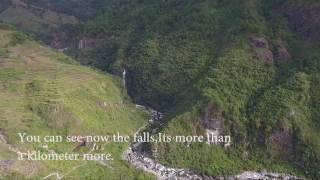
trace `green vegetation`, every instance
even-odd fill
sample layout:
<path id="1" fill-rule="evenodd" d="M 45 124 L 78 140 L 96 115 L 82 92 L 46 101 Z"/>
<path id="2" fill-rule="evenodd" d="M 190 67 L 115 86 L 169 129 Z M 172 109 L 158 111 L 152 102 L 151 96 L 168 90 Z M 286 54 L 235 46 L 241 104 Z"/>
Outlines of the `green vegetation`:
<path id="1" fill-rule="evenodd" d="M 134 179 L 153 179 L 153 177 L 146 174 L 127 165 L 122 159 L 122 154 L 129 144 L 118 143 L 98 144 L 101 148 L 92 153 L 111 153 L 114 159 L 105 166 L 93 161 L 18 161 L 16 151 L 38 150 L 42 152 L 54 151 L 58 153 L 71 153 L 80 144 L 76 143 L 20 143 L 18 133 L 23 132 L 32 135 L 38 135 L 42 136 L 49 135 L 106 135 L 118 132 L 124 135 L 132 134 L 145 123 L 148 117 L 145 113 L 135 108 L 125 93 L 118 78 L 95 70 L 78 65 L 71 58 L 44 47 L 30 40 L 20 33 L 6 30 L 0 30 L 0 47 L 7 53 L 6 57 L 0 57 L 0 127 L 1 142 L 4 137 L 7 143 L 0 143 L 0 159 L 12 164 L 8 169 L 0 170 L 0 178 L 17 179 L 40 179 L 56 171 L 67 179 L 101 179 L 107 177 L 111 179 L 129 178 Z M 92 145 L 79 149 L 80 154 L 89 152 Z"/>
<path id="2" fill-rule="evenodd" d="M 29 6 L 12 8 L 7 3 L 0 7 L 0 20 L 17 25 L 19 29 L 36 34 L 41 39 L 49 40 L 52 32 L 61 26 L 66 30 L 74 31 L 75 39 L 99 39 L 95 48 L 81 50 L 76 54 L 80 63 L 87 63 L 105 71 L 120 74 L 125 67 L 127 71 L 127 85 L 130 95 L 136 102 L 148 105 L 166 113 L 167 124 L 161 131 L 174 135 L 205 134 L 207 118 L 222 122 L 222 134 L 231 135 L 233 143 L 230 147 L 217 146 L 204 144 L 152 144 L 152 148 L 157 148 L 159 153 L 157 160 L 170 166 L 187 168 L 213 176 L 235 174 L 245 170 L 266 170 L 274 172 L 285 172 L 313 179 L 320 179 L 319 169 L 320 155 L 320 105 L 319 82 L 320 63 L 319 2 L 315 0 L 304 1 L 300 0 L 233 0 L 146 0 L 70 1 L 66 2 L 61 0 L 47 2 L 38 0 L 24 1 Z M 142 125 L 146 115 L 134 109 L 124 94 L 117 79 L 78 65 L 73 59 L 64 55 L 55 53 L 32 42 L 24 34 L 11 32 L 0 23 L 1 29 L 7 29 L 0 33 L 0 102 L 6 102 L 0 105 L 0 127 L 7 126 L 5 133 L 8 137 L 14 137 L 17 129 L 29 132 L 61 134 L 72 134 L 113 133 L 118 131 L 129 134 Z M 117 159 L 110 166 L 117 169 L 101 167 L 92 162 L 78 168 L 86 174 L 85 178 L 102 177 L 119 178 L 128 176 L 138 179 L 149 177 L 126 166 L 119 158 L 126 146 L 111 144 L 105 147 L 106 151 L 112 152 Z M 45 163 L 45 168 L 40 170 L 41 164 L 35 164 L 44 175 L 54 171 L 65 172 L 76 164 L 72 163 Z M 65 24 L 77 24 L 76 19 L 65 14 L 73 15 L 81 19 L 98 16 L 80 24 L 79 30 Z M 60 146 L 53 145 L 49 147 L 57 151 L 70 151 L 71 147 L 65 144 Z M 1 157 L 13 156 L 7 147 L 0 145 Z M 31 6 L 44 7 L 39 15 Z M 13 172 L 12 176 L 20 176 L 26 172 Z M 15 144 L 18 139 L 12 138 L 9 142 Z M 71 173 L 70 177 L 80 177 L 75 173 Z M 16 122 L 8 125 L 9 120 Z M 70 52 L 78 51 L 71 48 Z"/>
<path id="3" fill-rule="evenodd" d="M 16 33 L 12 33 L 11 36 L 12 36 L 11 38 L 10 45 L 12 46 L 16 46 L 14 45 L 20 44 L 27 40 L 28 38 L 26 35 L 20 32 L 14 32 Z"/>
<path id="4" fill-rule="evenodd" d="M 3 23 L 14 25 L 18 29 L 27 33 L 33 36 L 37 39 L 48 43 L 51 39 L 52 33 L 56 32 L 61 26 L 66 25 L 73 25 L 78 23 L 78 20 L 74 17 L 66 14 L 60 13 L 41 7 L 34 6 L 29 3 L 31 2 L 15 1 L 10 1 L 10 3 L 2 9 L 0 8 L 0 22 L 5 22 Z"/>
<path id="5" fill-rule="evenodd" d="M 318 19 L 319 5 L 318 1 L 284 0 L 265 1 L 243 0 L 230 1 L 218 0 L 205 0 L 201 1 L 185 0 L 152 1 L 148 0 L 116 1 L 111 0 L 103 12 L 94 19 L 82 24 L 82 36 L 104 38 L 104 42 L 95 49 L 81 57 L 85 63 L 89 58 L 91 64 L 101 69 L 119 74 L 124 66 L 128 71 L 128 84 L 130 95 L 138 102 L 147 104 L 166 112 L 168 124 L 162 131 L 172 134 L 204 134 L 203 120 L 208 108 L 213 106 L 210 118 L 223 119 L 223 134 L 231 134 L 234 143 L 226 151 L 223 147 L 195 144 L 190 147 L 177 144 L 153 145 L 158 147 L 160 154 L 158 158 L 162 163 L 179 167 L 185 167 L 211 175 L 225 175 L 247 170 L 259 169 L 296 174 L 319 180 L 320 141 L 319 130 L 319 63 L 320 52 L 318 27 L 320 23 L 308 19 Z M 301 20 L 301 16 L 307 16 L 307 20 Z"/>
<path id="6" fill-rule="evenodd" d="M 93 18 L 99 11 L 101 9 L 108 3 L 108 1 L 92 0 L 84 0 L 70 1 L 58 0 L 52 1 L 32 0 L 22 0 L 23 2 L 28 3 L 28 4 L 52 10 L 53 11 L 57 12 L 74 16 L 81 19 L 86 19 Z"/>

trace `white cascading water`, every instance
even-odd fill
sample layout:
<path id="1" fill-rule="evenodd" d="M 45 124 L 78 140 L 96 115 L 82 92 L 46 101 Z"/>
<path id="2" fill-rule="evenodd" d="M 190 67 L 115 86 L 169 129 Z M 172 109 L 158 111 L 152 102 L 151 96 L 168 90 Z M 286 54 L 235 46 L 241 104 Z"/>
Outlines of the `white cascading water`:
<path id="1" fill-rule="evenodd" d="M 126 69 L 124 69 L 122 73 L 122 81 L 124 89 L 126 88 Z"/>

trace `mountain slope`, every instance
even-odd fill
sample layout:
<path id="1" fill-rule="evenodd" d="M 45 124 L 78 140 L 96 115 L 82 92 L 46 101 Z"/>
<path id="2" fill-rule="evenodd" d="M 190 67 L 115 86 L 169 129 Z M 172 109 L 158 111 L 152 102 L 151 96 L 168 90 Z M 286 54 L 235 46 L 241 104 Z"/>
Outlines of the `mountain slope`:
<path id="1" fill-rule="evenodd" d="M 191 146 L 171 143 L 154 145 L 160 153 L 158 159 L 163 163 L 180 167 L 185 167 L 211 175 L 225 175 L 249 169 L 261 170 L 284 171 L 301 174 L 310 178 L 319 179 L 320 142 L 319 135 L 319 105 L 318 82 L 320 66 L 319 41 L 319 1 L 300 1 L 276 0 L 272 1 L 238 0 L 234 1 L 212 0 L 195 1 L 191 0 L 147 1 L 142 0 L 130 1 L 112 1 L 102 14 L 83 25 L 82 36 L 88 38 L 97 38 L 101 40 L 97 47 L 84 53 L 83 60 L 101 69 L 119 74 L 123 68 L 127 68 L 129 93 L 137 101 L 167 112 L 168 125 L 162 131 L 172 134 L 205 134 L 207 130 L 216 131 L 222 135 L 231 135 L 234 139 L 231 147 L 201 145 L 197 144 Z"/>
<path id="2" fill-rule="evenodd" d="M 60 135 L 64 136 L 71 135 L 105 135 L 117 133 L 128 135 L 132 134 L 147 121 L 147 114 L 138 110 L 130 101 L 122 87 L 118 78 L 78 65 L 75 61 L 64 55 L 42 46 L 20 33 L 5 29 L 1 26 L 0 33 L 0 140 L 0 178 L 18 179 L 25 178 L 39 179 L 50 174 L 54 177 L 55 173 L 66 178 L 83 179 L 109 177 L 114 180 L 122 177 L 139 178 L 151 178 L 138 171 L 127 166 L 120 157 L 129 144 L 112 143 L 108 144 L 97 143 L 101 148 L 93 152 L 98 153 L 111 153 L 115 161 L 103 163 L 92 161 L 17 161 L 17 153 L 35 150 L 45 152 L 72 153 L 79 143 L 20 143 L 18 133 L 23 132 L 32 135 Z M 93 148 L 93 144 L 89 143 L 78 150 L 80 154 L 88 152 Z"/>
<path id="3" fill-rule="evenodd" d="M 68 14 L 69 15 L 74 16 L 80 19 L 88 19 L 92 18 L 98 14 L 99 10 L 101 10 L 108 2 L 108 0 L 100 1 L 102 0 L 78 0 L 74 1 L 56 0 L 48 0 L 44 1 L 40 0 L 22 0 L 22 1 L 31 5 L 37 6 L 40 7 L 64 14 Z"/>
<path id="4" fill-rule="evenodd" d="M 71 52 L 74 52 L 79 61 L 119 75 L 126 69 L 127 73 L 129 93 L 135 101 L 165 112 L 166 124 L 160 131 L 173 135 L 205 135 L 208 131 L 221 135 L 232 135 L 232 145 L 182 144 L 175 143 L 161 144 L 152 144 L 145 149 L 159 152 L 156 160 L 166 165 L 186 168 L 212 176 L 225 176 L 247 170 L 265 170 L 275 172 L 286 172 L 313 179 L 319 179 L 320 143 L 319 127 L 320 109 L 319 100 L 320 42 L 318 30 L 320 26 L 320 3 L 315 0 L 304 1 L 300 0 L 237 0 L 233 1 L 219 0 L 169 0 L 163 1 L 153 0 L 109 0 L 97 17 L 74 27 L 79 34 L 73 33 Z M 49 120 L 47 126 L 59 128 L 54 122 L 55 118 L 53 111 L 60 107 L 60 92 L 53 87 L 68 87 L 72 84 L 60 84 L 40 79 L 25 86 L 28 97 L 28 108 L 42 118 Z M 57 11 L 64 1 L 41 1 L 33 0 L 29 5 L 43 7 L 51 11 L 66 12 L 75 1 L 70 1 L 63 11 Z M 77 102 L 77 97 L 69 101 L 80 117 L 95 119 L 105 115 L 89 115 L 83 113 L 83 109 L 72 102 Z M 44 99 L 37 89 L 48 92 L 47 96 L 54 101 L 54 106 L 42 106 Z M 20 72 L 3 71 L 4 78 L 18 76 Z M 78 92 L 82 101 L 87 101 L 83 92 Z M 67 35 L 61 35 L 56 38 L 68 40 Z M 22 37 L 16 35 L 14 41 L 20 41 Z M 5 58 L 7 53 L 4 48 L 1 52 Z M 80 7 L 84 7 L 83 1 L 78 1 Z M 88 89 L 96 85 L 89 85 L 83 88 Z M 98 123 L 94 127 L 98 129 L 102 124 Z M 37 29 L 38 34 L 44 29 Z M 88 78 L 83 76 L 79 80 Z M 87 1 L 94 4 L 95 1 Z"/>
<path id="5" fill-rule="evenodd" d="M 53 33 L 57 31 L 60 31 L 62 26 L 66 27 L 67 26 L 71 26 L 76 24 L 80 21 L 74 15 L 66 14 L 61 12 L 57 12 L 46 7 L 39 6 L 35 5 L 30 2 L 25 2 L 21 0 L 9 0 L 11 1 L 2 0 L 1 4 L 4 7 L 0 7 L 0 21 L 5 23 L 14 25 L 18 29 L 32 35 L 39 40 L 47 42 L 50 42 L 52 37 Z"/>

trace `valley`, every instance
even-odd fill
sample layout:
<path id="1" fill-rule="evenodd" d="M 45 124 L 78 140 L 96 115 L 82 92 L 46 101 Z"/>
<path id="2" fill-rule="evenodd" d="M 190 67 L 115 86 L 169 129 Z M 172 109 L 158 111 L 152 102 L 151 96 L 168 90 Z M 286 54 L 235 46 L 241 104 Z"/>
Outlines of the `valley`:
<path id="1" fill-rule="evenodd" d="M 33 179 L 102 179 L 106 177 L 113 179 L 303 179 L 319 179 L 320 147 L 320 96 L 319 92 L 320 66 L 320 35 L 317 30 L 320 26 L 320 5 L 318 1 L 288 0 L 237 0 L 233 1 L 217 0 L 170 0 L 166 1 L 144 0 L 80 0 L 74 1 L 0 0 L 0 167 L 0 179 L 20 178 L 25 177 Z M 98 159 L 86 162 L 30 162 L 11 160 L 15 155 L 28 150 L 50 151 L 63 153 L 77 151 L 81 155 L 93 152 L 100 154 L 112 154 L 113 161 Z M 70 142 L 58 144 L 31 139 L 28 145 L 19 143 L 19 133 L 57 138 L 61 134 L 69 138 Z M 125 143 L 108 142 L 109 135 L 117 133 L 131 136 L 134 142 L 125 139 Z"/>

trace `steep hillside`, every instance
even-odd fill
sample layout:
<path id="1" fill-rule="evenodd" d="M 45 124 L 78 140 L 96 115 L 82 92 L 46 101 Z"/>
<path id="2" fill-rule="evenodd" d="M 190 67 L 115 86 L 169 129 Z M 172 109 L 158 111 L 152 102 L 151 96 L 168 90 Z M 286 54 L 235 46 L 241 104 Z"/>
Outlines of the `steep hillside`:
<path id="1" fill-rule="evenodd" d="M 39 0 L 22 0 L 23 2 L 40 7 L 65 14 L 71 15 L 83 20 L 92 18 L 96 15 L 98 14 L 99 10 L 101 10 L 108 2 L 108 0 L 102 0 L 104 1 L 98 0 L 77 0 L 73 1 L 57 0 L 45 0 L 47 1 Z"/>
<path id="2" fill-rule="evenodd" d="M 111 179 L 118 179 L 124 177 L 135 179 L 152 179 L 141 172 L 129 167 L 121 158 L 123 152 L 129 144 L 110 143 L 106 144 L 98 143 L 99 149 L 94 150 L 95 153 L 111 153 L 115 161 L 100 162 L 92 161 L 17 161 L 17 153 L 35 150 L 44 152 L 73 153 L 80 143 L 20 143 L 18 133 L 26 133 L 32 135 L 64 135 L 105 135 L 117 133 L 124 134 L 132 134 L 147 121 L 147 114 L 137 109 L 126 95 L 118 78 L 95 70 L 78 65 L 75 61 L 64 55 L 42 46 L 31 40 L 26 36 L 20 33 L 5 29 L 2 24 L 0 31 L 0 179 L 40 179 L 49 175 L 49 179 L 61 176 L 67 179 L 103 179 L 107 176 Z M 89 152 L 93 147 L 93 143 L 87 143 L 78 150 L 80 154 Z"/>
<path id="3" fill-rule="evenodd" d="M 204 0 L 200 1 L 186 0 L 151 1 L 145 0 L 117 1 L 111 2 L 99 16 L 83 25 L 81 35 L 87 39 L 100 39 L 95 43 L 95 48 L 83 50 L 81 60 L 107 71 L 119 74 L 124 67 L 128 72 L 128 85 L 130 94 L 135 100 L 166 112 L 168 122 L 163 131 L 172 134 L 203 134 L 209 130 L 224 135 L 230 134 L 234 139 L 231 147 L 216 146 L 199 144 L 185 145 L 171 143 L 152 146 L 159 150 L 158 160 L 166 164 L 193 169 L 211 175 L 234 173 L 248 169 L 282 171 L 301 174 L 314 179 L 319 179 L 320 144 L 319 125 L 319 96 L 318 89 L 320 49 L 319 42 L 319 1 L 285 0 L 264 1 L 248 0 L 225 1 L 221 0 Z"/>
<path id="4" fill-rule="evenodd" d="M 319 91 L 320 53 L 320 3 L 316 0 L 233 0 L 149 0 L 67 1 L 14 0 L 10 2 L 3 0 L 0 9 L 0 19 L 31 33 L 54 40 L 51 45 L 61 50 L 69 49 L 69 53 L 73 54 L 82 63 L 119 75 L 126 70 L 128 92 L 135 102 L 150 106 L 165 113 L 165 125 L 155 130 L 172 135 L 205 135 L 208 131 L 220 135 L 231 135 L 232 144 L 211 145 L 202 143 L 169 143 L 149 144 L 143 149 L 158 154 L 152 157 L 165 165 L 188 169 L 211 176 L 226 176 L 248 170 L 279 172 L 285 172 L 312 179 L 320 179 L 320 96 Z M 44 48 L 29 40 L 23 35 L 3 30 L 0 67 L 1 96 L 3 104 L 0 115 L 2 121 L 0 139 L 5 142 L 0 147 L 6 153 L 3 157 L 14 154 L 11 147 L 30 148 L 15 144 L 17 139 L 9 139 L 16 134 L 16 129 L 42 133 L 111 133 L 117 131 L 124 133 L 131 133 L 144 123 L 145 116 L 134 109 L 123 93 L 116 78 L 110 77 L 81 66 L 68 64 L 73 62 L 68 58 Z M 29 176 L 42 177 L 51 172 L 60 171 L 63 175 L 70 171 L 74 177 L 81 176 L 71 171 L 74 163 L 59 165 L 54 163 L 32 164 L 40 175 L 29 171 L 21 171 L 19 162 L 5 161 L 2 169 L 10 169 L 9 174 L 13 172 Z M 80 172 L 86 172 L 87 177 L 109 175 L 114 171 L 114 178 L 124 177 L 124 171 L 134 178 L 149 178 L 144 175 L 126 166 L 118 159 L 109 169 L 89 163 L 79 167 Z M 118 157 L 125 147 L 115 145 L 105 147 Z M 71 146 L 53 146 L 49 148 L 69 150 Z M 77 25 L 77 19 L 86 20 Z M 16 122 L 9 125 L 9 120 Z M 21 117 L 26 117 L 23 122 Z"/>
<path id="5" fill-rule="evenodd" d="M 78 23 L 78 19 L 71 14 L 66 14 L 52 10 L 44 6 L 45 7 L 35 5 L 30 2 L 25 2 L 21 0 L 12 0 L 10 1 L 2 0 L 0 8 L 0 22 L 3 22 L 14 25 L 18 29 L 28 33 L 34 35 L 34 37 L 38 39 L 46 42 L 50 42 L 54 33 L 57 31 L 62 31 L 59 29 L 63 26 L 70 26 L 74 25 Z"/>

